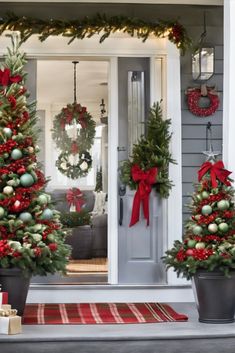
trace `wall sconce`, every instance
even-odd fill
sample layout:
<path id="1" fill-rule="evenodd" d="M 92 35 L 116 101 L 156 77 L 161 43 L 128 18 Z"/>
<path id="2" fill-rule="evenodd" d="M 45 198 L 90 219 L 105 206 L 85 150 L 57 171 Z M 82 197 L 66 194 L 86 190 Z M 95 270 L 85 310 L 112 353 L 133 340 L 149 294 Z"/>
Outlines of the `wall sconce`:
<path id="1" fill-rule="evenodd" d="M 204 30 L 200 37 L 199 43 L 197 48 L 193 54 L 192 57 L 192 75 L 194 80 L 197 81 L 206 81 L 210 79 L 214 73 L 214 47 L 211 45 L 205 42 L 206 34 L 207 36 L 206 25 L 206 16 L 204 12 Z"/>

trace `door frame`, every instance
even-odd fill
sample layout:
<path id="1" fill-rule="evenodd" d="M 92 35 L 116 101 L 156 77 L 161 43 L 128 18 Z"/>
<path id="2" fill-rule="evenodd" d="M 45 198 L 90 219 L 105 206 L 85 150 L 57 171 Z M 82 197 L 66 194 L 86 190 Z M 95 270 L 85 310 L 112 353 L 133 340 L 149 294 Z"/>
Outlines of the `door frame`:
<path id="1" fill-rule="evenodd" d="M 99 42 L 99 36 L 95 34 L 92 38 L 75 41 L 67 46 L 68 39 L 61 37 L 50 37 L 43 43 L 38 40 L 36 35 L 32 36 L 22 46 L 22 50 L 27 53 L 27 57 L 31 59 L 56 59 L 60 58 L 73 59 L 79 57 L 86 59 L 92 58 L 109 61 L 110 65 L 109 78 L 109 112 L 108 141 L 112 141 L 108 149 L 108 194 L 113 196 L 109 197 L 108 208 L 108 234 L 109 284 L 118 284 L 118 175 L 117 171 L 118 167 L 118 99 L 118 57 L 150 57 L 150 103 L 153 104 L 159 97 L 159 93 L 156 88 L 156 81 L 155 58 L 162 58 L 163 68 L 163 77 L 162 82 L 164 103 L 164 113 L 172 119 L 171 129 L 173 133 L 172 137 L 171 146 L 173 158 L 177 160 L 177 164 L 171 164 L 169 168 L 169 175 L 174 185 L 168 199 L 164 201 L 164 213 L 166 217 L 165 227 L 166 247 L 170 247 L 175 239 L 181 239 L 182 231 L 182 195 L 181 154 L 181 99 L 180 76 L 180 54 L 178 49 L 165 38 L 158 39 L 154 37 L 150 38 L 144 43 L 139 39 L 131 37 L 124 33 L 118 33 L 112 35 L 101 44 Z M 1 35 L 0 44 L 0 57 L 6 53 L 6 47 L 10 45 L 10 39 Z M 168 284 L 180 284 L 179 280 L 173 272 L 169 270 L 167 278 Z"/>

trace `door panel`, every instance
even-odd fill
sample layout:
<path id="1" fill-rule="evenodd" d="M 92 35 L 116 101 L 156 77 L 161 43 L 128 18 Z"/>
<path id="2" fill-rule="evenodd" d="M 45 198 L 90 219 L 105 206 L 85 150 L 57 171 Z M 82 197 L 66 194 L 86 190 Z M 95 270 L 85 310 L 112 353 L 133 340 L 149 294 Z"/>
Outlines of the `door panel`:
<path id="1" fill-rule="evenodd" d="M 122 222 L 119 221 L 119 231 L 118 251 L 119 255 L 118 274 L 119 283 L 152 284 L 161 283 L 165 283 L 165 271 L 160 259 L 163 253 L 163 210 L 162 201 L 158 198 L 154 192 L 151 193 L 149 202 L 150 210 L 150 224 L 147 228 L 146 223 L 141 213 L 140 222 L 129 228 L 133 199 L 135 191 L 127 189 L 125 193 L 121 188 L 119 198 L 120 203 L 119 208 L 119 220 L 122 212 L 123 213 Z M 130 98 L 130 80 L 128 80 L 128 75 L 130 78 L 130 71 L 140 72 L 144 73 L 144 80 L 141 84 L 144 88 L 144 98 L 140 97 L 141 104 L 144 104 L 144 114 L 146 119 L 149 108 L 149 71 L 150 63 L 149 58 L 119 58 L 118 67 L 119 97 L 119 162 L 127 158 L 130 150 L 130 128 L 132 129 L 136 123 L 130 122 L 130 108 L 132 96 Z M 136 109 L 132 119 L 137 119 L 134 115 L 138 113 L 140 109 Z M 145 131 L 136 126 L 136 130 Z M 132 102 L 134 107 L 136 102 Z M 139 91 L 137 96 L 140 96 Z"/>

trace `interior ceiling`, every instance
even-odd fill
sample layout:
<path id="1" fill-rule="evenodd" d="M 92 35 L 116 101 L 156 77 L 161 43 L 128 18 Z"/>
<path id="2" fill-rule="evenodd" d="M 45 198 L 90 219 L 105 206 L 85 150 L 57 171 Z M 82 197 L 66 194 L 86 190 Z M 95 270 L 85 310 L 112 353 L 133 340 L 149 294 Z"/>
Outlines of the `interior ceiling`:
<path id="1" fill-rule="evenodd" d="M 74 101 L 74 66 L 71 60 L 38 60 L 37 67 L 37 103 L 38 109 L 45 109 L 46 106 L 57 107 L 63 106 Z M 79 61 L 76 68 L 77 76 L 77 102 L 86 107 L 97 121 L 100 117 L 100 106 L 101 100 L 103 97 L 107 110 L 108 100 L 108 89 L 107 85 L 108 81 L 108 62 L 104 61 Z"/>

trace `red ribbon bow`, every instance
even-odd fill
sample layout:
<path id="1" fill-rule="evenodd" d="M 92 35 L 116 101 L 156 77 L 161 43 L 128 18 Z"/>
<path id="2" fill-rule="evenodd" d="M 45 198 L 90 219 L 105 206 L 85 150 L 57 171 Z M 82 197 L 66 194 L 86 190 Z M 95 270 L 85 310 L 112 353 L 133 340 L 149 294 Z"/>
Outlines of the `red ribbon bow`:
<path id="1" fill-rule="evenodd" d="M 146 171 L 141 170 L 139 166 L 137 165 L 133 165 L 131 170 L 131 174 L 134 181 L 139 183 L 138 188 L 135 194 L 133 202 L 131 219 L 130 224 L 130 228 L 132 226 L 139 221 L 140 207 L 142 201 L 144 218 L 147 220 L 147 227 L 149 224 L 149 197 L 152 187 L 151 185 L 156 183 L 157 175 L 158 171 L 156 167 L 150 169 Z"/>
<path id="2" fill-rule="evenodd" d="M 0 84 L 3 86 L 7 86 L 12 83 L 19 83 L 22 79 L 23 78 L 19 75 L 11 76 L 11 72 L 10 69 L 6 68 L 4 70 L 0 70 Z"/>
<path id="3" fill-rule="evenodd" d="M 215 188 L 216 188 L 218 184 L 217 181 L 218 180 L 224 184 L 228 186 L 232 184 L 227 179 L 227 177 L 233 172 L 227 171 L 229 170 L 224 169 L 224 165 L 222 161 L 221 160 L 213 164 L 212 163 L 208 161 L 204 163 L 203 164 L 198 172 L 198 180 L 201 181 L 202 177 L 208 172 L 210 172 L 212 187 Z"/>
<path id="4" fill-rule="evenodd" d="M 67 201 L 69 204 L 69 206 L 74 205 L 75 205 L 76 211 L 79 212 L 81 211 L 81 208 L 84 203 L 84 200 L 82 198 L 83 195 L 80 189 L 76 188 L 73 188 L 68 190 L 66 196 Z"/>

